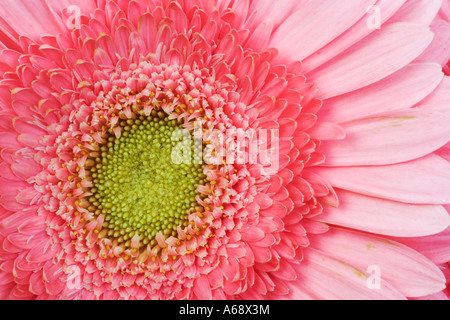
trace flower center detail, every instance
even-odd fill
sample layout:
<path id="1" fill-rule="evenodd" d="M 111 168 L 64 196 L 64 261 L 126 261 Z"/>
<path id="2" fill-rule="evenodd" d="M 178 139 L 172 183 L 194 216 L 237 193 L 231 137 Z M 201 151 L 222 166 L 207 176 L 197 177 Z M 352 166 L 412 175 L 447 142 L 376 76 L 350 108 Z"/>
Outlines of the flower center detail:
<path id="1" fill-rule="evenodd" d="M 48 208 L 55 209 L 68 229 L 66 242 L 74 247 L 80 255 L 85 255 L 84 263 L 93 263 L 108 281 L 115 281 L 114 274 L 131 275 L 144 274 L 148 285 L 157 290 L 175 273 L 184 273 L 181 268 L 186 268 L 186 283 L 194 281 L 189 266 L 200 264 L 206 274 L 218 266 L 222 252 L 218 250 L 229 242 L 239 238 L 238 231 L 246 219 L 247 210 L 238 210 L 252 201 L 256 193 L 253 179 L 243 167 L 225 163 L 216 152 L 216 144 L 223 133 L 249 127 L 249 120 L 241 114 L 246 105 L 236 101 L 237 94 L 231 94 L 227 85 L 213 79 L 208 70 L 158 64 L 149 57 L 129 69 L 112 75 L 110 81 L 96 82 L 94 94 L 75 100 L 67 105 L 61 127 L 56 127 L 59 133 L 54 145 L 45 150 L 54 157 L 47 162 L 49 175 L 43 175 L 42 179 L 51 182 L 52 197 L 48 197 Z M 171 289 L 170 284 L 164 284 L 164 288 Z"/>
<path id="2" fill-rule="evenodd" d="M 107 236 L 116 238 L 118 242 L 128 244 L 131 239 L 137 235 L 144 245 L 148 244 L 152 245 L 156 244 L 155 236 L 160 232 L 166 237 L 177 237 L 177 226 L 183 228 L 188 226 L 188 217 L 191 212 L 197 210 L 198 185 L 207 184 L 206 176 L 203 172 L 204 166 L 197 161 L 191 156 L 192 161 L 186 163 L 177 161 L 177 147 L 184 143 L 181 139 L 182 126 L 181 121 L 171 120 L 162 112 L 153 111 L 150 116 L 144 116 L 119 122 L 123 134 L 117 139 L 113 134 L 106 138 L 107 142 L 100 146 L 98 151 L 91 153 L 91 157 L 87 162 L 94 186 L 90 190 L 92 195 L 89 199 L 90 204 L 98 209 L 97 213 L 102 212 L 105 217 L 104 227 L 108 230 Z M 194 148 L 194 145 L 186 144 L 184 148 Z"/>

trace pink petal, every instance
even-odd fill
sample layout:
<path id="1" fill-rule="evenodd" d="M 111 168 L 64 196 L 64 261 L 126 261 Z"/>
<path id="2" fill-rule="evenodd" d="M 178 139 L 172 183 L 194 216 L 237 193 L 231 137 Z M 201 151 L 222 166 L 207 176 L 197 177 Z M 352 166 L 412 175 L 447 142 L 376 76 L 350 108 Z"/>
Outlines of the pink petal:
<path id="1" fill-rule="evenodd" d="M 2 42 L 2 46 L 6 47 L 6 49 L 11 49 L 19 51 L 21 51 L 21 47 L 19 41 L 19 36 L 15 30 L 0 16 L 0 38 Z"/>
<path id="2" fill-rule="evenodd" d="M 310 73 L 308 77 L 319 89 L 320 98 L 325 99 L 353 91 L 374 83 L 394 73 L 409 63 L 425 50 L 431 42 L 433 38 L 433 34 L 428 28 L 421 25 L 409 23 L 396 23 L 387 26 L 375 32 L 320 68 Z"/>
<path id="3" fill-rule="evenodd" d="M 430 300 L 434 301 L 439 300 L 449 300 L 449 297 L 442 291 L 440 292 L 423 297 L 413 298 L 410 300 Z"/>
<path id="4" fill-rule="evenodd" d="M 156 23 L 152 15 L 148 13 L 146 13 L 140 18 L 139 25 L 139 31 L 143 40 L 146 45 L 147 49 L 149 52 L 153 52 L 155 50 L 156 46 L 156 41 L 155 43 L 157 31 Z M 124 52 L 128 49 L 123 49 Z"/>
<path id="5" fill-rule="evenodd" d="M 204 276 L 200 276 L 195 282 L 194 288 L 194 292 L 197 297 L 201 300 L 212 300 L 211 289 L 208 279 L 208 277 Z"/>
<path id="6" fill-rule="evenodd" d="M 259 247 L 253 246 L 252 248 L 251 246 L 254 255 L 255 261 L 255 262 L 264 264 L 265 263 L 271 260 L 272 256 L 271 250 L 269 248 L 265 247 Z"/>
<path id="7" fill-rule="evenodd" d="M 0 3 L 0 17 L 5 20 L 6 23 L 20 35 L 28 37 L 38 42 L 41 36 L 49 34 L 56 34 L 63 31 L 65 27 L 61 18 L 57 16 L 55 12 L 48 5 L 42 1 L 26 1 L 2 0 Z"/>
<path id="8" fill-rule="evenodd" d="M 319 122 L 308 132 L 311 138 L 321 140 L 340 140 L 345 139 L 346 133 L 344 128 L 337 124 L 333 122 L 324 122 Z"/>
<path id="9" fill-rule="evenodd" d="M 362 17 L 369 6 L 375 3 L 375 0 L 347 0 L 345 6 L 338 2 L 333 0 L 324 0 L 320 1 L 311 1 L 303 2 L 299 9 L 295 12 L 280 25 L 273 34 L 268 46 L 274 47 L 279 50 L 279 55 L 276 59 L 288 62 L 302 60 L 330 42 L 351 26 Z"/>
<path id="10" fill-rule="evenodd" d="M 220 268 L 217 268 L 213 270 L 208 274 L 208 278 L 209 284 L 211 289 L 215 289 L 223 286 L 223 274 Z"/>
<path id="11" fill-rule="evenodd" d="M 401 237 L 418 237 L 436 234 L 446 229 L 450 224 L 450 217 L 446 210 L 441 205 L 413 205 L 370 197 L 342 190 L 337 190 L 337 194 L 340 202 L 339 208 L 325 206 L 323 213 L 315 218 L 316 220 L 328 223 L 365 231 L 373 233 Z"/>
<path id="12" fill-rule="evenodd" d="M 433 41 L 424 53 L 417 58 L 417 61 L 430 61 L 440 63 L 443 67 L 449 62 L 450 58 L 450 21 L 436 18 L 431 25 L 431 29 L 435 34 Z"/>
<path id="13" fill-rule="evenodd" d="M 96 4 L 94 0 L 46 0 L 46 1 L 50 8 L 54 10 L 58 13 L 59 13 L 63 10 L 68 8 L 71 6 L 75 5 L 79 7 L 80 8 L 80 12 L 86 14 L 92 12 L 96 9 Z"/>
<path id="14" fill-rule="evenodd" d="M 441 7 L 441 11 L 439 13 L 439 17 L 446 19 L 449 21 L 450 21 L 450 3 L 447 1 L 443 0 L 442 6 Z"/>
<path id="15" fill-rule="evenodd" d="M 367 14 L 362 17 L 359 21 L 326 46 L 317 51 L 303 61 L 303 69 L 305 73 L 307 73 L 319 67 L 326 62 L 330 60 L 350 47 L 360 41 L 375 30 L 375 29 L 367 27 L 370 16 L 374 14 L 374 12 L 370 10 L 370 7 L 367 7 Z M 379 0 L 376 4 L 378 7 L 381 14 L 380 21 L 381 27 L 407 0 Z"/>
<path id="16" fill-rule="evenodd" d="M 405 67 L 388 77 L 367 87 L 336 97 L 324 101 L 324 105 L 319 112 L 319 119 L 322 121 L 328 121 L 340 123 L 357 119 L 388 111 L 404 109 L 411 107 L 423 99 L 433 91 L 439 85 L 443 78 L 442 66 L 431 63 L 422 64 L 412 64 Z"/>
<path id="17" fill-rule="evenodd" d="M 30 287 L 29 285 L 30 292 L 31 292 L 36 295 L 38 295 L 44 293 L 46 289 L 42 277 L 42 272 L 38 272 L 40 271 L 33 273 L 30 278 Z"/>
<path id="18" fill-rule="evenodd" d="M 287 283 L 289 287 L 299 288 L 293 291 L 289 297 L 291 299 L 298 299 L 297 290 L 312 295 L 315 299 L 340 300 L 344 299 L 349 300 L 384 300 L 389 299 L 402 300 L 406 298 L 391 285 L 385 281 L 380 281 L 380 289 L 371 289 L 368 285 L 368 276 L 364 270 L 359 270 L 352 265 L 343 262 L 319 251 L 309 248 L 305 253 L 305 259 L 295 267 L 301 280 L 296 283 Z"/>
<path id="19" fill-rule="evenodd" d="M 281 261 L 280 259 L 279 269 L 274 273 L 273 274 L 274 277 L 284 280 L 292 281 L 297 279 L 298 274 L 294 268 L 293 264 L 289 263 L 286 259 L 282 259 Z"/>
<path id="20" fill-rule="evenodd" d="M 252 34 L 247 41 L 246 45 L 256 51 L 262 51 L 267 48 L 268 43 L 273 29 L 273 24 L 272 20 L 266 20 L 262 22 L 262 23 L 258 25 Z"/>
<path id="21" fill-rule="evenodd" d="M 273 22 L 274 27 L 276 28 L 282 23 L 293 13 L 295 9 L 299 4 L 299 0 L 272 1 L 259 0 L 253 0 L 249 8 L 249 20 L 246 25 L 250 30 L 257 28 L 268 16 Z"/>
<path id="22" fill-rule="evenodd" d="M 327 224 L 316 221 L 309 219 L 304 219 L 301 224 L 305 229 L 307 233 L 316 234 L 322 234 L 328 231 L 330 228 Z"/>
<path id="23" fill-rule="evenodd" d="M 34 124 L 35 123 L 29 121 L 25 121 L 24 119 L 19 118 L 14 120 L 13 125 L 16 131 L 21 134 L 27 134 L 43 136 L 47 133 L 46 131 L 38 127 L 38 125 Z"/>
<path id="24" fill-rule="evenodd" d="M 311 246 L 316 249 L 335 258 L 351 265 L 363 272 L 374 266 L 378 268 L 380 272 L 380 277 L 391 284 L 399 291 L 407 297 L 417 297 L 424 296 L 441 291 L 445 288 L 445 278 L 437 266 L 416 251 L 405 246 L 400 243 L 391 241 L 373 235 L 333 228 L 327 234 L 316 236 L 311 236 Z"/>
<path id="25" fill-rule="evenodd" d="M 0 132 L 0 148 L 20 148 L 20 145 L 18 141 L 17 140 L 17 134 L 10 132 Z"/>
<path id="26" fill-rule="evenodd" d="M 323 142 L 320 149 L 326 156 L 325 166 L 346 166 L 369 165 L 379 165 L 392 164 L 412 160 L 429 154 L 445 145 L 450 139 L 450 118 L 441 113 L 437 113 L 416 109 L 401 111 L 395 111 L 388 113 L 375 115 L 371 117 L 346 123 L 343 126 L 346 132 L 346 138 L 342 140 Z"/>
<path id="27" fill-rule="evenodd" d="M 254 199 L 254 202 L 260 206 L 260 209 L 266 209 L 272 206 L 273 202 L 273 200 L 267 195 L 263 193 L 259 193 Z"/>
<path id="28" fill-rule="evenodd" d="M 394 165 L 384 166 L 359 167 L 319 168 L 315 171 L 328 181 L 335 187 L 362 194 L 397 201 L 418 204 L 445 204 L 450 202 L 450 165 L 447 161 L 436 155 L 430 155 L 423 158 L 408 162 Z"/>
<path id="29" fill-rule="evenodd" d="M 250 226 L 242 230 L 242 237 L 243 241 L 248 242 L 258 241 L 264 238 L 265 234 L 264 231 L 263 231 L 257 227 L 251 226 Z"/>
<path id="30" fill-rule="evenodd" d="M 425 99 L 419 103 L 418 102 L 419 107 L 425 109 L 433 111 L 444 112 L 449 113 L 448 107 L 450 104 L 450 96 L 448 93 L 450 90 L 450 77 L 446 76 L 437 88 L 436 90 Z"/>
<path id="31" fill-rule="evenodd" d="M 411 238 L 392 238 L 395 240 L 403 243 L 419 252 L 435 263 L 438 264 L 442 264 L 450 261 L 450 228 L 447 228 L 446 230 L 438 234 L 433 235 L 425 237 Z"/>
<path id="32" fill-rule="evenodd" d="M 435 152 L 435 154 L 436 154 L 450 162 L 450 144 L 447 144 L 447 145 Z"/>
<path id="33" fill-rule="evenodd" d="M 397 12 L 389 21 L 389 23 L 398 22 L 410 22 L 417 23 L 425 25 L 430 25 L 430 24 L 436 16 L 442 4 L 442 0 L 409 0 Z"/>

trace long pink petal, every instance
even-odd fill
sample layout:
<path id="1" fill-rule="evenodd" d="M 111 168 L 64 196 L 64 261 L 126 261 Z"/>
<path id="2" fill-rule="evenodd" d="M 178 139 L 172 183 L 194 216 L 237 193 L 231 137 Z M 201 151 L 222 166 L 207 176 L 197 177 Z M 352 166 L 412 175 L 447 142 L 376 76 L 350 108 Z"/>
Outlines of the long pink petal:
<path id="1" fill-rule="evenodd" d="M 279 53 L 278 60 L 290 62 L 304 59 L 337 37 L 343 32 L 349 28 L 365 14 L 367 8 L 376 2 L 373 0 L 347 0 L 345 6 L 338 2 L 333 0 L 324 0 L 320 1 L 303 1 L 298 10 L 282 23 L 274 33 L 268 45 L 278 49 Z"/>
<path id="2" fill-rule="evenodd" d="M 375 28 L 369 28 L 368 25 L 370 22 L 370 17 L 377 13 L 373 8 L 378 8 L 380 15 L 380 27 L 382 27 L 386 22 L 407 0 L 379 0 L 374 4 L 378 7 L 367 7 L 367 14 L 361 18 L 358 22 L 326 46 L 317 51 L 303 61 L 303 69 L 305 73 L 307 73 L 317 68 L 338 55 L 376 30 Z"/>
<path id="3" fill-rule="evenodd" d="M 450 139 L 450 118 L 444 114 L 417 109 L 411 109 L 375 115 L 364 119 L 357 120 L 343 124 L 346 134 L 346 138 L 342 140 L 327 141 L 322 144 L 321 150 L 326 156 L 325 166 L 383 165 L 404 162 L 419 158 L 435 151 L 445 145 Z"/>
<path id="4" fill-rule="evenodd" d="M 29 37 L 29 38 L 38 42 L 41 36 L 49 34 L 56 34 L 63 31 L 66 27 L 60 17 L 43 1 L 26 1 L 2 0 L 0 3 L 0 17 L 16 32 L 20 35 Z"/>
<path id="5" fill-rule="evenodd" d="M 326 140 L 340 140 L 345 139 L 346 133 L 344 128 L 338 124 L 333 122 L 322 122 L 322 121 L 317 123 L 314 127 L 309 130 L 308 133 L 313 139 Z"/>
<path id="6" fill-rule="evenodd" d="M 448 106 L 450 105 L 450 77 L 446 76 L 445 77 L 435 91 L 426 98 L 417 104 L 419 107 L 424 109 L 433 111 L 444 112 L 450 114 Z"/>
<path id="7" fill-rule="evenodd" d="M 423 297 L 411 298 L 411 300 L 430 300 L 434 301 L 441 300 L 449 300 L 449 297 L 442 291 L 440 292 Z"/>
<path id="8" fill-rule="evenodd" d="M 405 5 L 401 7 L 399 11 L 389 20 L 390 23 L 397 22 L 408 22 L 419 23 L 425 25 L 430 25 L 433 20 L 436 16 L 442 4 L 442 0 L 409 0 Z"/>
<path id="9" fill-rule="evenodd" d="M 435 36 L 431 44 L 416 60 L 420 62 L 426 61 L 430 61 L 440 63 L 443 67 L 447 64 L 450 59 L 450 21 L 438 18 L 436 18 L 431 25 L 431 30 L 434 32 Z"/>
<path id="10" fill-rule="evenodd" d="M 439 12 L 439 16 L 450 21 L 450 2 L 445 0 L 443 0 L 442 6 L 441 7 L 441 11 Z"/>
<path id="11" fill-rule="evenodd" d="M 412 238 L 393 238 L 393 239 L 403 243 L 408 246 L 416 250 L 425 256 L 432 261 L 437 264 L 442 264 L 450 261 L 450 228 L 447 228 L 446 230 L 438 234 L 433 235 L 424 237 Z"/>
<path id="12" fill-rule="evenodd" d="M 450 216 L 443 206 L 437 205 L 415 205 L 380 199 L 366 196 L 342 190 L 336 190 L 340 203 L 339 207 L 335 208 L 328 206 L 324 206 L 324 213 L 314 219 L 324 222 L 378 234 L 400 237 L 418 237 L 436 234 L 446 229 L 450 224 Z"/>
<path id="13" fill-rule="evenodd" d="M 407 297 L 419 297 L 429 295 L 440 291 L 445 288 L 445 278 L 439 268 L 425 257 L 416 251 L 403 245 L 403 244 L 372 235 L 340 229 L 333 228 L 324 235 L 315 236 L 311 236 L 311 247 L 351 265 L 364 272 L 378 268 L 380 278 L 391 284 Z"/>
<path id="14" fill-rule="evenodd" d="M 305 258 L 302 263 L 295 266 L 296 271 L 298 272 L 300 281 L 298 283 L 288 283 L 288 285 L 293 287 L 300 286 L 305 291 L 317 299 L 329 299 L 364 300 L 390 299 L 401 300 L 406 298 L 400 293 L 391 285 L 385 281 L 380 281 L 380 289 L 371 289 L 368 283 L 368 276 L 364 270 L 359 270 L 350 264 L 341 261 L 321 252 L 308 248 L 305 252 Z M 296 299 L 295 292 L 288 298 Z"/>
<path id="15" fill-rule="evenodd" d="M 265 20 L 257 26 L 254 30 L 252 34 L 247 41 L 246 45 L 256 51 L 262 51 L 266 48 L 270 38 L 270 34 L 272 33 L 273 28 L 273 24 L 272 20 Z"/>
<path id="16" fill-rule="evenodd" d="M 250 30 L 254 30 L 258 26 L 265 20 L 268 18 L 272 21 L 275 28 L 276 28 L 288 18 L 301 3 L 301 1 L 297 0 L 271 1 L 261 0 L 252 0 L 249 10 L 249 19 L 246 24 L 246 25 Z"/>
<path id="17" fill-rule="evenodd" d="M 60 14 L 62 10 L 67 9 L 72 6 L 76 6 L 80 9 L 80 13 L 87 14 L 94 11 L 97 8 L 95 0 L 46 0 L 46 2 L 49 6 L 51 8 L 59 14 Z"/>
<path id="18" fill-rule="evenodd" d="M 392 74 L 408 64 L 424 51 L 431 42 L 433 38 L 433 33 L 426 27 L 422 25 L 409 23 L 396 23 L 387 26 L 375 32 L 318 69 L 310 73 L 308 78 L 312 82 L 319 88 L 319 92 L 320 98 L 325 99 L 353 91 L 374 83 Z"/>
<path id="19" fill-rule="evenodd" d="M 323 106 L 318 115 L 320 120 L 340 123 L 370 116 L 375 114 L 389 111 L 405 109 L 411 107 L 429 95 L 441 82 L 444 76 L 440 65 L 432 63 L 426 63 L 422 64 L 412 64 L 405 67 L 388 77 L 378 82 L 364 88 L 340 96 L 325 100 Z"/>
<path id="20" fill-rule="evenodd" d="M 384 166 L 355 167 L 319 168 L 315 169 L 316 173 L 324 178 L 335 187 L 362 194 L 401 202 L 419 204 L 443 204 L 450 203 L 450 163 L 438 156 L 434 155 L 430 155 L 423 158 L 408 162 L 394 165 Z"/>
<path id="21" fill-rule="evenodd" d="M 450 144 L 447 144 L 447 145 L 435 152 L 435 154 L 436 154 L 441 157 L 445 159 L 450 162 Z"/>

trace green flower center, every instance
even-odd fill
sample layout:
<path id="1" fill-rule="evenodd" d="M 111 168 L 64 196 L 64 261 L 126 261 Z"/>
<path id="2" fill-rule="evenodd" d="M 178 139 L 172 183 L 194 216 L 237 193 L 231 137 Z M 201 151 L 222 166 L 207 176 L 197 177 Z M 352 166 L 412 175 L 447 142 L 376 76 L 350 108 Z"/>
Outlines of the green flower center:
<path id="1" fill-rule="evenodd" d="M 189 213 L 198 208 L 196 196 L 200 195 L 197 190 L 198 184 L 207 185 L 207 179 L 203 172 L 204 164 L 198 164 L 198 158 L 194 158 L 194 144 L 187 143 L 180 134 L 183 125 L 175 120 L 171 120 L 162 112 L 154 112 L 149 117 L 141 116 L 137 119 L 119 122 L 122 133 L 119 139 L 111 135 L 90 160 L 92 165 L 90 169 L 93 185 L 90 191 L 94 194 L 88 201 L 94 206 L 101 211 L 105 218 L 104 226 L 108 229 L 107 236 L 117 238 L 119 243 L 124 243 L 128 246 L 131 238 L 138 234 L 142 244 L 156 244 L 155 237 L 159 231 L 166 237 L 177 236 L 177 227 L 185 228 L 188 224 Z M 179 159 L 180 152 L 185 152 L 186 148 L 191 148 L 190 161 L 173 161 Z"/>

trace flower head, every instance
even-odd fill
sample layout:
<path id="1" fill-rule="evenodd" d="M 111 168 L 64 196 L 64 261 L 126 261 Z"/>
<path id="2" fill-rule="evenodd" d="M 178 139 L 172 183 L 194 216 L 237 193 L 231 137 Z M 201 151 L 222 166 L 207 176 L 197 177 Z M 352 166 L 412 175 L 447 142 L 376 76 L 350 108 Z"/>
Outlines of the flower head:
<path id="1" fill-rule="evenodd" d="M 445 289 L 445 277 L 437 265 L 449 260 L 450 216 L 443 205 L 450 203 L 450 165 L 444 146 L 450 141 L 449 104 L 435 102 L 448 93 L 448 80 L 430 53 L 433 34 L 429 29 L 443 2 L 439 1 L 400 1 L 348 0 L 345 5 L 337 1 L 141 0 L 137 1 L 91 0 L 18 2 L 7 0 L 0 2 L 0 147 L 1 151 L 0 176 L 0 298 L 121 299 L 362 299 L 400 299 L 430 295 Z M 442 52 L 438 45 L 431 53 Z"/>

